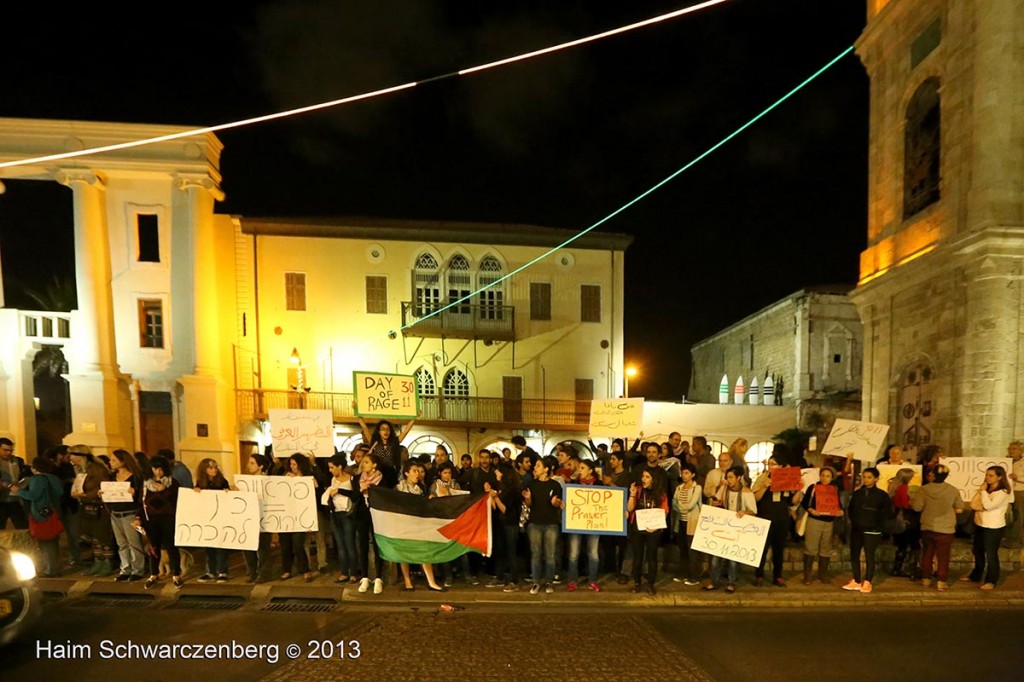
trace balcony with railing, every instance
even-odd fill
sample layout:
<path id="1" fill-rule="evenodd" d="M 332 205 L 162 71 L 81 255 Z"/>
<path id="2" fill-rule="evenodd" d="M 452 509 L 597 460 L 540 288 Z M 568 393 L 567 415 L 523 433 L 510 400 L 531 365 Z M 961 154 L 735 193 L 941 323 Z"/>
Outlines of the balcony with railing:
<path id="1" fill-rule="evenodd" d="M 451 398 L 432 396 L 420 398 L 421 415 L 416 424 L 427 426 L 485 427 L 500 426 L 511 429 L 552 428 L 586 430 L 590 420 L 590 401 L 529 399 L 513 399 L 481 397 Z M 357 420 L 353 410 L 353 394 L 269 389 L 236 389 L 238 416 L 240 421 L 268 419 L 270 409 L 322 409 L 331 410 L 335 423 L 355 423 Z"/>
<path id="2" fill-rule="evenodd" d="M 407 302 L 402 302 L 402 335 L 413 337 L 475 339 L 499 341 L 515 341 L 515 306 L 488 304 L 460 304 L 444 309 L 440 303 Z"/>

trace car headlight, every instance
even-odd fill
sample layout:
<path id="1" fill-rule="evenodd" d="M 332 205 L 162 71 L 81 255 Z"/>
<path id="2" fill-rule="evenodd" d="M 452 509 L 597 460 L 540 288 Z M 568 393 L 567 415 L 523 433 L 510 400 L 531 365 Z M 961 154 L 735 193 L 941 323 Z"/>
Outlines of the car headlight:
<path id="1" fill-rule="evenodd" d="M 33 560 L 26 554 L 19 552 L 10 552 L 11 561 L 19 580 L 26 581 L 33 579 L 36 575 L 36 570 Z"/>

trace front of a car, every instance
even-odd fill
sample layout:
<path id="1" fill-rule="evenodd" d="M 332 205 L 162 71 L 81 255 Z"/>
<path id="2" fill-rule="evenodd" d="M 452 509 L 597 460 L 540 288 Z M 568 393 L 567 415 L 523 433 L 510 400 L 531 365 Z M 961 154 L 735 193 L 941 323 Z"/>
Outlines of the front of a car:
<path id="1" fill-rule="evenodd" d="M 41 594 L 34 586 L 35 568 L 31 557 L 21 552 L 0 547 L 0 646 L 7 645 L 30 628 L 38 618 L 42 610 Z"/>

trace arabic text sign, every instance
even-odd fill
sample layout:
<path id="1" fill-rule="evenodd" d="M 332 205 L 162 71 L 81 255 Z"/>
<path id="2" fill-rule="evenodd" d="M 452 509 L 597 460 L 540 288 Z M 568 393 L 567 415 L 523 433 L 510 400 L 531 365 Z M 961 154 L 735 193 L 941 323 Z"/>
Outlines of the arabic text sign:
<path id="1" fill-rule="evenodd" d="M 197 491 L 182 487 L 178 492 L 175 522 L 175 545 L 181 547 L 209 547 L 242 550 L 257 550 L 259 543 L 259 504 L 255 494 L 247 492 L 209 490 Z"/>
<path id="2" fill-rule="evenodd" d="M 311 454 L 317 457 L 330 457 L 335 453 L 333 437 L 334 432 L 332 411 L 327 410 L 283 409 L 270 409 L 269 415 L 272 443 L 274 454 L 280 458 L 286 458 L 295 453 Z"/>
<path id="3" fill-rule="evenodd" d="M 592 436 L 620 436 L 638 434 L 642 427 L 644 398 L 624 398 L 622 399 L 603 399 L 591 401 L 591 409 L 589 431 Z"/>
<path id="4" fill-rule="evenodd" d="M 755 567 L 759 565 L 764 549 L 770 524 L 769 520 L 756 517 L 752 514 L 747 514 L 741 517 L 737 516 L 737 512 L 706 505 L 701 507 L 698 525 L 692 541 L 693 548 L 704 553 Z"/>
<path id="5" fill-rule="evenodd" d="M 130 502 L 134 501 L 133 495 L 129 490 L 131 486 L 131 481 L 102 481 L 100 485 L 101 500 L 106 503 Z"/>
<path id="6" fill-rule="evenodd" d="M 943 457 L 940 462 L 949 468 L 950 472 L 946 482 L 959 490 L 963 501 L 969 502 L 984 482 L 985 473 L 988 468 L 994 466 L 1002 466 L 1008 474 L 1012 472 L 1012 459 L 1004 457 L 981 458 L 975 457 Z"/>
<path id="7" fill-rule="evenodd" d="M 259 529 L 264 532 L 298 532 L 318 530 L 318 517 L 316 509 L 315 482 L 313 477 L 270 476 L 242 475 L 235 476 L 235 485 L 239 490 L 254 493 L 259 500 L 260 518 Z"/>
<path id="8" fill-rule="evenodd" d="M 801 469 L 797 467 L 778 467 L 771 470 L 771 492 L 783 492 L 798 491 L 802 490 L 802 476 Z"/>
<path id="9" fill-rule="evenodd" d="M 833 485 L 820 484 L 815 484 L 814 492 L 815 504 L 815 509 L 821 514 L 829 516 L 838 516 L 842 513 L 838 494 L 838 489 Z"/>
<path id="10" fill-rule="evenodd" d="M 883 446 L 889 429 L 888 425 L 842 419 L 836 419 L 833 427 L 822 451 L 824 455 L 845 456 L 852 452 L 855 459 L 870 462 L 873 466 L 879 452 Z"/>
<path id="11" fill-rule="evenodd" d="M 356 403 L 355 412 L 357 416 L 368 417 L 403 419 L 401 418 L 415 419 L 418 415 L 418 395 L 416 377 L 407 375 L 361 372 L 353 372 L 353 384 Z"/>
<path id="12" fill-rule="evenodd" d="M 564 506 L 562 516 L 562 532 L 582 534 L 627 535 L 626 512 L 627 489 L 622 488 L 598 486 L 566 485 L 564 496 Z"/>
<path id="13" fill-rule="evenodd" d="M 801 468 L 801 481 L 802 489 L 806 491 L 808 487 L 818 483 L 820 479 L 820 468 L 816 467 L 809 468 Z"/>
<path id="14" fill-rule="evenodd" d="M 879 464 L 875 466 L 879 471 L 879 477 L 876 486 L 881 490 L 888 492 L 890 481 L 895 477 L 899 470 L 905 468 L 912 469 L 915 473 L 909 483 L 909 487 L 922 486 L 922 467 L 919 465 L 899 464 L 901 465 L 885 464 Z"/>

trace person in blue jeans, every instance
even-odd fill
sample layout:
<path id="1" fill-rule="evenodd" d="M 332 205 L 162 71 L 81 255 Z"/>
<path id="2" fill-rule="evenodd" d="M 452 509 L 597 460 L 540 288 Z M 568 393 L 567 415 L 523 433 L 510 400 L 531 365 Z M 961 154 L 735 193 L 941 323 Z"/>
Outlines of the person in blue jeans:
<path id="1" fill-rule="evenodd" d="M 735 466 L 729 468 L 726 472 L 724 480 L 715 493 L 710 504 L 736 513 L 737 518 L 746 515 L 756 515 L 757 505 L 754 493 L 745 484 L 744 472 L 743 467 Z M 710 578 L 702 589 L 708 591 L 717 589 L 723 566 L 723 562 L 727 574 L 725 592 L 734 593 L 737 580 L 737 562 L 725 559 L 719 556 L 713 556 L 711 561 Z"/>
<path id="2" fill-rule="evenodd" d="M 556 561 L 556 549 L 561 527 L 561 510 L 564 506 L 562 485 L 551 478 L 557 466 L 557 460 L 550 455 L 536 461 L 534 468 L 534 479 L 524 488 L 523 499 L 530 508 L 529 522 L 527 526 L 527 532 L 530 544 L 532 571 L 534 582 L 530 590 L 530 594 L 539 594 L 543 582 L 545 593 L 550 594 L 554 592 L 553 584 Z"/>
<path id="3" fill-rule="evenodd" d="M 332 456 L 328 465 L 332 476 L 329 486 L 325 491 L 321 501 L 330 510 L 332 531 L 337 553 L 339 568 L 338 583 L 356 582 L 355 520 L 351 513 L 354 508 L 354 498 L 357 493 L 353 487 L 353 477 L 346 472 L 347 459 L 345 454 L 339 453 Z"/>
<path id="4" fill-rule="evenodd" d="M 219 491 L 230 490 L 230 485 L 219 468 L 219 464 L 215 460 L 205 457 L 198 465 L 196 472 L 194 489 L 198 492 L 205 490 L 212 490 Z M 205 551 L 206 555 L 206 572 L 197 580 L 201 582 L 228 582 L 228 549 L 207 547 Z"/>
<path id="5" fill-rule="evenodd" d="M 601 536 L 597 534 L 590 534 L 570 533 L 567 541 L 569 570 L 567 591 L 572 592 L 577 591 L 577 584 L 579 576 L 579 558 L 581 545 L 586 544 L 587 552 L 588 582 L 589 587 L 592 591 L 599 592 L 601 588 L 598 581 L 599 561 L 599 544 Z M 579 476 L 578 485 L 600 485 L 596 470 L 596 463 L 592 460 L 585 460 L 580 462 L 578 469 Z"/>

